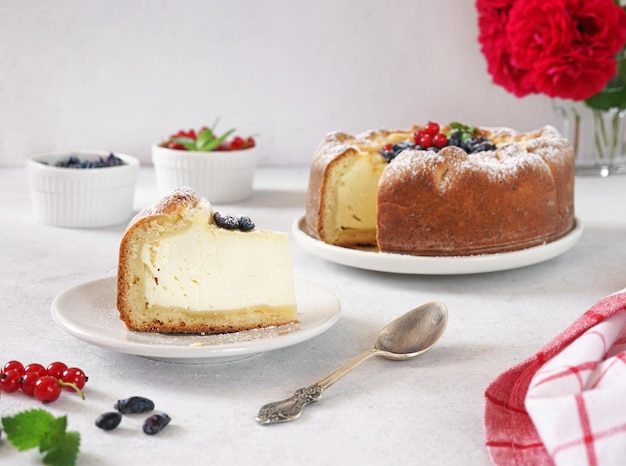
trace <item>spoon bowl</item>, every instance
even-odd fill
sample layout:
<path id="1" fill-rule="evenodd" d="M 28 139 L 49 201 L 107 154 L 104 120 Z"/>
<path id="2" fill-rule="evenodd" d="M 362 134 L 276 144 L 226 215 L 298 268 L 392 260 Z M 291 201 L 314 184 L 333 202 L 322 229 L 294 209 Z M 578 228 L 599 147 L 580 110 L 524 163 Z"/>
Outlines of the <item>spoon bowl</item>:
<path id="1" fill-rule="evenodd" d="M 441 337 L 447 325 L 448 315 L 447 307 L 443 303 L 437 302 L 430 302 L 416 308 L 393 320 L 380 331 L 373 347 L 362 352 L 320 381 L 308 387 L 299 389 L 289 398 L 264 405 L 259 412 L 256 419 L 260 424 L 271 424 L 289 421 L 299 418 L 304 406 L 319 399 L 324 391 L 336 381 L 358 365 L 373 356 L 382 356 L 388 359 L 397 360 L 405 360 L 413 358 L 431 349 Z"/>
<path id="2" fill-rule="evenodd" d="M 379 333 L 374 348 L 384 353 L 383 356 L 389 359 L 403 360 L 413 358 L 431 349 L 441 337 L 447 327 L 448 311 L 445 305 L 439 302 L 430 302 L 416 308 L 402 315 L 383 328 Z"/>

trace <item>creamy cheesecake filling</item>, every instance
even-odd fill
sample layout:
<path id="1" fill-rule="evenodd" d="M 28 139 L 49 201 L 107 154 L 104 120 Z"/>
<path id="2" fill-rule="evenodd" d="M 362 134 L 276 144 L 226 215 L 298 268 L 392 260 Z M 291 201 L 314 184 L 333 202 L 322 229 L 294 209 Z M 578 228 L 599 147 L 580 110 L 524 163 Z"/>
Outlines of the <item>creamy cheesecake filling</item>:
<path id="1" fill-rule="evenodd" d="M 337 212 L 337 224 L 343 229 L 376 229 L 376 207 L 377 185 L 385 165 L 372 163 L 369 157 L 358 157 L 347 171 L 341 176 L 337 188 L 337 196 L 339 208 Z"/>
<path id="2" fill-rule="evenodd" d="M 295 306 L 292 273 L 292 262 L 287 234 L 260 230 L 245 232 L 225 230 L 204 222 L 193 222 L 187 229 L 162 234 L 142 246 L 140 257 L 144 272 L 145 299 L 147 308 L 154 306 L 162 308 L 179 308 L 194 313 L 221 311 L 235 311 L 248 308 L 278 308 Z"/>
<path id="3" fill-rule="evenodd" d="M 376 151 L 359 153 L 342 161 L 344 168 L 336 171 L 336 176 L 329 178 L 330 195 L 329 204 L 335 207 L 326 210 L 332 213 L 332 217 L 327 218 L 326 234 L 333 239 L 332 243 L 341 245 L 370 244 L 374 245 L 376 240 L 377 198 L 377 190 L 378 182 L 387 163 Z"/>

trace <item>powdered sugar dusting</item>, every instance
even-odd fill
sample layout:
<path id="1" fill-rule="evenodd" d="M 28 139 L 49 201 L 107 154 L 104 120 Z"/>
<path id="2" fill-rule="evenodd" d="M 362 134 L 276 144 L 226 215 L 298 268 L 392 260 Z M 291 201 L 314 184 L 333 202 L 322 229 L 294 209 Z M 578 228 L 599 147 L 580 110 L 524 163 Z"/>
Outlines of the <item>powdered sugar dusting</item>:
<path id="1" fill-rule="evenodd" d="M 127 332 L 124 338 L 130 342 L 157 345 L 161 345 L 173 347 L 177 346 L 184 347 L 196 348 L 216 347 L 241 344 L 246 343 L 269 340 L 293 334 L 302 330 L 298 323 L 292 323 L 279 326 L 273 326 L 230 333 L 200 334 L 173 334 L 138 332 Z"/>
<path id="2" fill-rule="evenodd" d="M 394 159 L 384 171 L 383 179 L 397 179 L 402 182 L 415 177 L 418 174 L 434 170 L 436 166 L 447 170 L 451 169 L 459 175 L 478 171 L 487 175 L 490 180 L 501 181 L 515 177 L 520 170 L 532 167 L 542 170 L 550 170 L 549 165 L 564 165 L 573 163 L 573 152 L 570 143 L 552 127 L 548 126 L 528 133 L 520 133 L 508 128 L 480 128 L 481 132 L 490 138 L 497 146 L 496 150 L 485 151 L 468 154 L 462 149 L 454 146 L 446 147 L 439 152 L 420 150 L 405 150 Z M 446 177 L 439 188 L 446 190 L 446 182 L 452 178 Z"/>
<path id="3" fill-rule="evenodd" d="M 515 176 L 520 169 L 529 165 L 544 165 L 542 159 L 536 155 L 526 151 L 517 143 L 509 142 L 502 145 L 494 151 L 489 151 L 480 153 L 469 154 L 467 164 L 462 166 L 462 169 L 471 170 L 479 170 L 488 174 L 490 179 L 500 181 Z"/>
<path id="4" fill-rule="evenodd" d="M 174 189 L 162 198 L 156 204 L 147 207 L 140 211 L 129 223 L 127 229 L 141 219 L 146 218 L 165 215 L 172 212 L 187 207 L 202 210 L 208 213 L 211 220 L 213 211 L 211 204 L 206 198 L 198 197 L 192 188 L 188 187 L 179 187 Z"/>
<path id="5" fill-rule="evenodd" d="M 321 164 L 326 164 L 347 150 L 353 147 L 357 150 L 355 142 L 355 137 L 343 132 L 337 132 L 339 131 L 327 134 L 320 144 L 316 152 L 316 157 Z"/>
<path id="6" fill-rule="evenodd" d="M 497 147 L 495 159 L 493 156 L 494 150 L 469 154 L 467 167 L 479 167 L 495 175 L 502 176 L 512 173 L 522 165 L 530 163 L 539 163 L 541 159 L 548 160 L 552 163 L 571 163 L 566 155 L 571 149 L 571 144 L 553 127 L 548 125 L 539 129 L 528 132 L 520 132 L 507 127 L 478 127 L 479 133 L 489 138 Z M 351 149 L 357 151 L 369 151 L 376 150 L 388 143 L 393 143 L 412 138 L 413 133 L 418 126 L 405 130 L 368 130 L 356 135 L 352 135 L 339 131 L 328 133 L 317 148 L 315 156 L 316 162 L 326 165 L 340 155 Z M 433 159 L 433 151 L 416 151 L 427 159 Z M 398 168 L 402 168 L 397 157 L 391 164 L 398 164 Z M 434 162 L 440 159 L 434 158 Z"/>
<path id="7" fill-rule="evenodd" d="M 378 151 L 381 147 L 392 140 L 396 142 L 403 140 L 412 138 L 413 130 L 392 130 L 381 129 L 377 130 L 368 130 L 356 135 L 352 135 L 339 131 L 335 131 L 327 134 L 317 148 L 314 158 L 316 162 L 321 164 L 326 165 L 339 156 L 349 150 L 353 150 L 359 152 L 368 152 L 374 150 Z"/>

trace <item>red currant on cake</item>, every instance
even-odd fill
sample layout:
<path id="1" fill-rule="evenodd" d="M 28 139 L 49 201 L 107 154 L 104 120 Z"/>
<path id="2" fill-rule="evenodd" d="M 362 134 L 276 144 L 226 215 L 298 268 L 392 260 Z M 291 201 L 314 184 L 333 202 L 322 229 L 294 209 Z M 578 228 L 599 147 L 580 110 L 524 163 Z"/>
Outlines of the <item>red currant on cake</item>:
<path id="1" fill-rule="evenodd" d="M 419 140 L 419 145 L 423 148 L 429 148 L 433 146 L 433 137 L 431 134 L 427 133 L 421 136 Z"/>
<path id="2" fill-rule="evenodd" d="M 435 122 L 429 121 L 424 127 L 423 131 L 427 134 L 429 134 L 433 136 L 439 133 L 440 129 L 440 125 L 439 124 Z"/>
<path id="3" fill-rule="evenodd" d="M 421 137 L 425 134 L 424 131 L 420 130 L 420 131 L 415 132 L 413 137 L 413 141 L 416 146 L 420 144 L 419 141 Z"/>
<path id="4" fill-rule="evenodd" d="M 437 133 L 433 138 L 433 145 L 440 148 L 445 146 L 448 142 L 448 139 L 446 135 L 442 133 Z"/>

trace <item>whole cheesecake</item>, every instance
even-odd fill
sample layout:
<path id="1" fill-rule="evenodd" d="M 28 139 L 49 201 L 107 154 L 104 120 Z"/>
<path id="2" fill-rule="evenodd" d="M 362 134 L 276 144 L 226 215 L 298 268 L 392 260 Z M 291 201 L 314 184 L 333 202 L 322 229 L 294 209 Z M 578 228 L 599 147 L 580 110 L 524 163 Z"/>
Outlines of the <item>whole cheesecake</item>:
<path id="1" fill-rule="evenodd" d="M 286 233 L 256 228 L 247 217 L 222 216 L 214 211 L 207 199 L 199 198 L 190 188 L 178 188 L 153 206 L 139 213 L 130 223 L 120 244 L 117 286 L 117 307 L 121 319 L 129 330 L 148 332 L 179 333 L 225 333 L 286 324 L 297 322 L 297 314 L 290 244 Z"/>
<path id="2" fill-rule="evenodd" d="M 353 248 L 373 248 L 379 251 L 424 256 L 461 256 L 514 251 L 554 241 L 570 232 L 574 226 L 574 156 L 571 144 L 552 127 L 548 126 L 529 132 L 520 132 L 507 128 L 483 128 L 452 124 L 437 130 L 437 134 L 447 135 L 439 146 L 422 147 L 417 140 L 427 127 L 415 126 L 408 130 L 375 130 L 354 136 L 341 132 L 329 133 L 316 149 L 311 166 L 305 219 L 307 231 L 314 237 L 329 244 Z"/>

